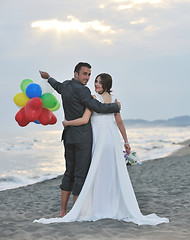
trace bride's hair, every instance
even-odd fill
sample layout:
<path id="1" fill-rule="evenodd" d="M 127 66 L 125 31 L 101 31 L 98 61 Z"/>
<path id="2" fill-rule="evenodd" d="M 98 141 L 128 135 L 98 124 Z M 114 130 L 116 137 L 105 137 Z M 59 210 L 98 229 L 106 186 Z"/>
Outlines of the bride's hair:
<path id="1" fill-rule="evenodd" d="M 109 74 L 105 73 L 100 73 L 102 74 L 97 75 L 95 79 L 95 82 L 97 78 L 100 77 L 101 79 L 101 81 L 102 87 L 104 91 L 102 93 L 106 91 L 107 92 L 110 94 L 112 91 L 111 92 L 112 84 L 112 78 Z"/>

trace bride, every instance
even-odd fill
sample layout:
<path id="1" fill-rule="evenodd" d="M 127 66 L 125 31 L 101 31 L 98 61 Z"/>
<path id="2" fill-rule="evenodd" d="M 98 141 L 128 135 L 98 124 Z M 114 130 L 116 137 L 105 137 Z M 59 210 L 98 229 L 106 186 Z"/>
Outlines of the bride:
<path id="1" fill-rule="evenodd" d="M 86 124 L 91 117 L 93 136 L 92 159 L 89 171 L 82 189 L 75 203 L 69 213 L 61 218 L 51 218 L 47 219 L 43 218 L 33 221 L 46 224 L 50 223 L 61 222 L 86 221 L 95 221 L 101 219 L 108 218 L 126 221 L 135 223 L 139 225 L 155 225 L 170 221 L 166 218 L 162 218 L 153 213 L 149 215 L 143 216 L 139 208 L 124 160 L 120 135 L 118 129 L 123 137 L 125 150 L 129 155 L 130 149 L 125 128 L 120 113 L 112 114 L 99 114 L 86 109 L 86 110 L 82 118 L 69 121 L 65 120 L 63 122 L 63 126 L 76 126 Z M 99 101 L 103 103 L 110 103 L 115 101 L 115 99 L 111 93 L 112 79 L 109 74 L 102 73 L 97 76 L 95 80 L 95 89 L 96 93 L 94 97 Z"/>

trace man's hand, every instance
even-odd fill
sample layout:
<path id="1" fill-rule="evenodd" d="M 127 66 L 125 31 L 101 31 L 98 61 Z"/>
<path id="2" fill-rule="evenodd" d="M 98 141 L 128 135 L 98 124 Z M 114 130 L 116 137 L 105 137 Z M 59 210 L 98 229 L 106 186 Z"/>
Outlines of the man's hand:
<path id="1" fill-rule="evenodd" d="M 47 72 L 39 71 L 42 78 L 44 79 L 48 79 L 50 76 Z"/>
<path id="2" fill-rule="evenodd" d="M 121 109 L 121 103 L 116 100 L 118 99 L 115 99 L 115 103 L 117 103 L 119 107 L 120 111 Z"/>

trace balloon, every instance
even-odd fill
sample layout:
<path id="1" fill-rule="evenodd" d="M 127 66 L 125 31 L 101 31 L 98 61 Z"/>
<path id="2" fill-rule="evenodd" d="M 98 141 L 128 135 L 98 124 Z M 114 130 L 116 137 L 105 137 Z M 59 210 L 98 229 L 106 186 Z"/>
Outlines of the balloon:
<path id="1" fill-rule="evenodd" d="M 31 122 L 33 122 L 37 120 L 41 113 L 42 112 L 43 104 L 41 99 L 37 97 L 33 97 L 35 98 L 30 99 L 27 103 L 25 107 L 25 111 L 26 119 Z"/>
<path id="2" fill-rule="evenodd" d="M 25 111 L 25 107 L 23 108 L 22 108 L 19 110 L 15 116 L 15 119 L 21 127 L 23 127 L 29 124 L 31 122 L 26 119 Z"/>
<path id="3" fill-rule="evenodd" d="M 57 119 L 55 115 L 50 111 L 51 113 L 51 115 L 49 123 L 51 125 L 55 124 L 57 121 Z"/>
<path id="4" fill-rule="evenodd" d="M 29 79 L 24 79 L 21 83 L 20 87 L 23 92 L 24 93 L 25 93 L 26 87 L 31 83 L 33 83 L 33 80 Z"/>
<path id="5" fill-rule="evenodd" d="M 34 122 L 34 123 L 39 124 L 41 123 L 37 120 L 35 121 Z"/>
<path id="6" fill-rule="evenodd" d="M 16 105 L 22 107 L 24 107 L 29 100 L 30 100 L 27 95 L 23 92 L 19 92 L 21 93 L 17 93 L 14 97 L 13 99 Z"/>
<path id="7" fill-rule="evenodd" d="M 41 86 L 42 90 L 42 94 L 47 93 L 53 93 L 54 90 L 51 86 L 47 81 L 48 80 L 42 80 L 39 85 Z"/>
<path id="8" fill-rule="evenodd" d="M 30 83 L 26 88 L 26 94 L 29 98 L 33 98 L 36 97 L 40 98 L 41 94 L 42 94 L 42 90 L 39 84 L 34 83 Z"/>
<path id="9" fill-rule="evenodd" d="M 60 107 L 60 103 L 57 99 L 57 103 L 56 106 L 52 108 L 47 108 L 51 111 L 57 111 Z"/>
<path id="10" fill-rule="evenodd" d="M 18 122 L 19 126 L 23 127 L 27 126 L 30 122 L 26 121 L 28 122 Z"/>
<path id="11" fill-rule="evenodd" d="M 13 99 L 16 105 L 21 108 L 15 115 L 15 119 L 21 127 L 27 126 L 30 122 L 34 122 L 36 124 L 51 125 L 56 123 L 57 119 L 55 115 L 54 115 L 52 111 L 57 111 L 60 107 L 60 103 L 52 93 L 53 92 L 53 88 L 44 79 L 42 83 L 41 81 L 41 87 L 40 85 L 33 82 L 33 80 L 29 79 L 25 79 L 21 82 L 20 87 L 22 91 L 22 92 L 15 94 L 15 95 Z M 43 96 L 42 93 L 42 89 L 43 91 Z"/>
<path id="12" fill-rule="evenodd" d="M 46 108 L 53 108 L 57 105 L 57 101 L 58 101 L 54 95 L 50 93 L 44 93 L 41 97 L 41 99 L 43 103 L 43 107 Z"/>
<path id="13" fill-rule="evenodd" d="M 43 108 L 41 113 L 38 119 L 38 120 L 42 125 L 55 124 L 57 122 L 57 118 L 56 117 L 49 109 Z"/>

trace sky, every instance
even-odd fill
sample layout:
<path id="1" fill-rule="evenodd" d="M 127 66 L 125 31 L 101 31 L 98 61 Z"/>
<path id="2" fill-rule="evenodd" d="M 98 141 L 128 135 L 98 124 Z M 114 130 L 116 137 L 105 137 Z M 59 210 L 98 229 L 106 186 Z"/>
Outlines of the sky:
<path id="1" fill-rule="evenodd" d="M 90 63 L 92 67 L 92 74 L 88 86 L 94 93 L 94 79 L 100 73 L 105 72 L 110 74 L 113 79 L 113 93 L 122 104 L 121 114 L 123 119 L 142 119 L 149 120 L 166 119 L 184 115 L 190 115 L 189 102 L 190 83 L 189 78 L 190 36 L 190 0 L 80 0 L 52 0 L 0 0 L 0 35 L 1 39 L 0 52 L 1 86 L 0 90 L 1 112 L 1 122 L 0 131 L 8 131 L 21 130 L 14 118 L 18 110 L 13 100 L 14 95 L 21 91 L 20 86 L 23 79 L 29 78 L 39 84 L 42 80 L 39 74 L 39 70 L 45 71 L 60 82 L 72 78 L 74 66 L 81 61 Z M 29 130 L 40 129 L 53 130 L 62 128 L 61 122 L 64 117 L 62 108 L 55 112 L 58 122 L 55 126 L 39 126 L 31 123 L 25 129 Z M 61 97 L 55 93 L 58 99 Z"/>

